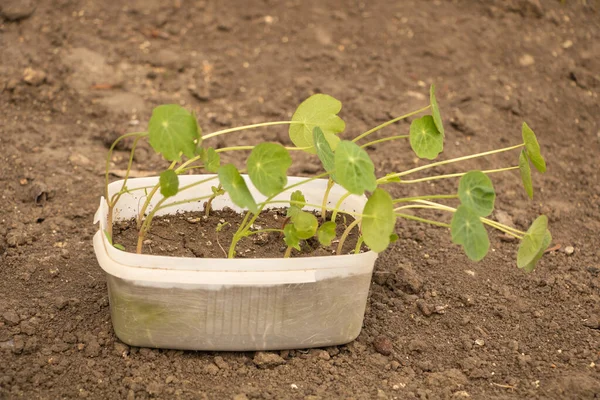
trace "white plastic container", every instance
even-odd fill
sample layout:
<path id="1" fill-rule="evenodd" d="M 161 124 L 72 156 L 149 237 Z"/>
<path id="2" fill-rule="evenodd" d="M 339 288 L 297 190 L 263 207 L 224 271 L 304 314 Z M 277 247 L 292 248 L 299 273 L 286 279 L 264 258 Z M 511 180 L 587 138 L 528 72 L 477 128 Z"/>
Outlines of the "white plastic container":
<path id="1" fill-rule="evenodd" d="M 377 254 L 372 252 L 341 256 L 256 259 L 190 258 L 135 254 L 121 251 L 111 246 L 103 232 L 106 228 L 108 208 L 103 197 L 94 220 L 100 227 L 94 238 L 94 248 L 99 264 L 106 273 L 113 326 L 116 334 L 125 343 L 136 346 L 177 349 L 246 351 L 320 347 L 347 343 L 355 339 L 361 330 L 372 273 Z M 135 190 L 122 196 L 114 211 L 114 221 L 134 218 L 144 200 L 144 190 Z M 302 191 L 308 203 L 321 204 L 327 180 L 316 180 L 293 189 Z M 214 180 L 180 193 L 166 203 L 195 198 L 211 193 L 211 186 L 217 185 Z M 361 212 L 366 202 L 365 196 L 349 196 L 340 207 L 346 211 Z M 161 210 L 158 215 L 203 210 L 203 202 L 193 202 Z M 155 186 L 159 177 L 129 179 L 127 186 L 129 190 Z M 215 210 L 226 206 L 239 210 L 227 195 L 218 197 L 211 203 Z M 215 175 L 187 175 L 179 177 L 181 186 Z M 329 203 L 334 205 L 346 191 L 337 185 L 330 192 Z M 265 198 L 252 185 L 248 177 L 244 177 L 257 202 Z M 109 185 L 110 196 L 121 189 L 122 180 Z M 296 183 L 307 178 L 291 177 L 288 184 Z M 290 192 L 281 195 L 278 200 L 289 200 Z M 158 193 L 154 196 L 151 207 L 162 197 Z"/>

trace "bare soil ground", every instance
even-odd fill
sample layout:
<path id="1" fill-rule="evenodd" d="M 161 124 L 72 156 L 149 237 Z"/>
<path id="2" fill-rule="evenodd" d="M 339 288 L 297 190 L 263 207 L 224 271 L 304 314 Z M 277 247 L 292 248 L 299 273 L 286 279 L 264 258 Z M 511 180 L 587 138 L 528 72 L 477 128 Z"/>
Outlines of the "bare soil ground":
<path id="1" fill-rule="evenodd" d="M 594 0 L 464 0 L 339 1 L 71 0 L 3 0 L 0 15 L 0 398 L 187 399 L 366 399 L 371 398 L 600 399 L 600 181 L 598 173 L 600 148 L 600 4 Z M 261 121 L 286 119 L 309 94 L 323 91 L 341 100 L 348 130 L 355 133 L 427 104 L 427 85 L 435 82 L 447 129 L 446 158 L 518 143 L 524 119 L 537 133 L 549 165 L 546 175 L 535 175 L 536 200 L 528 201 L 515 173 L 494 176 L 498 197 L 496 215 L 524 229 L 541 211 L 549 216 L 555 244 L 561 247 L 547 254 L 534 273 L 526 275 L 515 266 L 516 245 L 493 233 L 491 254 L 481 263 L 471 263 L 451 241 L 446 231 L 401 221 L 398 225 L 400 240 L 378 259 L 362 333 L 355 342 L 334 348 L 263 353 L 207 353 L 131 348 L 119 342 L 111 328 L 105 277 L 93 254 L 91 239 L 97 228 L 91 223 L 103 186 L 102 172 L 107 144 L 123 132 L 143 129 L 154 105 L 177 102 L 195 110 L 204 131 Z M 373 152 L 378 171 L 417 164 L 405 142 L 379 144 Z M 241 133 L 234 140 L 242 145 L 267 140 L 289 144 L 284 127 Z M 517 153 L 445 169 L 449 172 L 517 163 Z M 139 174 L 160 171 L 161 160 L 146 147 L 136 155 Z M 452 190 L 457 182 L 446 181 L 435 185 L 422 185 L 421 192 Z M 294 174 L 315 171 L 314 163 L 300 158 Z M 380 134 L 405 134 L 409 123 L 400 123 Z M 113 161 L 115 169 L 124 168 L 126 152 L 121 150 Z M 419 188 L 395 188 L 411 195 Z M 216 141 L 223 147 L 232 136 Z"/>

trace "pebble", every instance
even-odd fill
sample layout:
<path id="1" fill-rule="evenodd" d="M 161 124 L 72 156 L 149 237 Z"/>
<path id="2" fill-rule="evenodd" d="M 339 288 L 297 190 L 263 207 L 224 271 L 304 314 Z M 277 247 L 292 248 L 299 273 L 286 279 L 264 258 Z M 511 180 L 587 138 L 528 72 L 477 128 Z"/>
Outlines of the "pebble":
<path id="1" fill-rule="evenodd" d="M 204 369 L 205 372 L 213 376 L 217 374 L 219 371 L 219 367 L 214 364 L 208 364 Z"/>
<path id="2" fill-rule="evenodd" d="M 220 356 L 216 356 L 213 361 L 214 361 L 215 365 L 217 365 L 220 369 L 225 370 L 229 369 L 230 368 L 228 363 Z"/>
<path id="3" fill-rule="evenodd" d="M 485 345 L 485 341 L 482 339 L 476 339 L 475 342 L 475 344 L 479 346 L 483 346 Z"/>
<path id="4" fill-rule="evenodd" d="M 529 54 L 523 54 L 519 59 L 519 61 L 520 65 L 525 66 L 530 66 L 534 64 L 535 62 L 535 60 L 533 56 Z"/>
<path id="5" fill-rule="evenodd" d="M 391 340 L 385 336 L 381 335 L 377 337 L 376 337 L 374 341 L 373 340 L 373 345 L 376 351 L 381 354 L 387 356 L 391 354 L 393 350 L 393 344 Z"/>
<path id="6" fill-rule="evenodd" d="M 116 354 L 123 357 L 127 356 L 127 355 L 129 352 L 129 346 L 119 342 L 115 342 L 114 345 L 114 349 Z"/>
<path id="7" fill-rule="evenodd" d="M 30 85 L 34 86 L 38 86 L 45 82 L 47 77 L 45 72 L 40 70 L 35 70 L 29 67 L 24 70 L 23 75 L 23 81 Z"/>
<path id="8" fill-rule="evenodd" d="M 572 255 L 573 254 L 575 250 L 573 246 L 566 246 L 564 250 L 565 254 L 570 255 Z"/>
<path id="9" fill-rule="evenodd" d="M 89 357 L 96 357 L 100 355 L 101 349 L 100 345 L 96 339 L 91 339 L 86 345 L 84 351 L 85 355 Z"/>
<path id="10" fill-rule="evenodd" d="M 277 354 L 273 353 L 262 352 L 258 351 L 254 356 L 253 361 L 256 366 L 260 368 L 272 368 L 280 365 L 285 364 L 285 360 Z"/>
<path id="11" fill-rule="evenodd" d="M 248 398 L 246 394 L 245 393 L 242 393 L 234 395 L 232 399 L 235 400 L 248 400 Z"/>
<path id="12" fill-rule="evenodd" d="M 567 49 L 573 46 L 573 42 L 570 40 L 565 40 L 567 41 L 563 42 L 562 47 L 565 49 Z"/>
<path id="13" fill-rule="evenodd" d="M 3 318 L 9 326 L 13 326 L 19 324 L 20 320 L 20 319 L 17 313 L 13 311 L 7 311 L 2 314 Z"/>

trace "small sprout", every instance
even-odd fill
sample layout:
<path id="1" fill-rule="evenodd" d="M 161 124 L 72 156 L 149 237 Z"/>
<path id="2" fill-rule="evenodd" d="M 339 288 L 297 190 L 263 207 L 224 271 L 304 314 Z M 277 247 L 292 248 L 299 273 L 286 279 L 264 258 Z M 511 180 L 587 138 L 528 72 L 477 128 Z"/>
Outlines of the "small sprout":
<path id="1" fill-rule="evenodd" d="M 206 148 L 206 149 L 201 147 L 198 153 L 206 171 L 213 173 L 217 172 L 220 165 L 220 154 L 216 152 L 214 148 L 210 147 Z"/>
<path id="2" fill-rule="evenodd" d="M 367 152 L 362 148 L 353 142 L 349 141 L 341 141 L 335 152 L 335 181 L 351 193 L 361 195 L 366 191 L 374 191 L 377 185 L 374 165 Z"/>
<path id="3" fill-rule="evenodd" d="M 401 179 L 393 173 L 387 173 L 383 180 L 386 183 L 400 183 L 401 181 Z"/>
<path id="4" fill-rule="evenodd" d="M 432 84 L 430 88 L 430 102 L 432 113 L 433 118 L 435 125 L 438 130 L 443 136 L 445 135 L 440 112 L 438 104 L 435 95 L 435 86 Z"/>
<path id="5" fill-rule="evenodd" d="M 230 223 L 226 221 L 227 222 L 219 222 L 216 227 L 216 232 L 220 232 L 226 227 L 232 224 L 230 224 Z"/>
<path id="6" fill-rule="evenodd" d="M 262 143 L 254 147 L 247 161 L 248 174 L 253 184 L 260 192 L 266 196 L 271 196 L 281 192 L 287 183 L 287 171 L 292 162 L 289 152 L 280 144 L 272 143 Z"/>
<path id="7" fill-rule="evenodd" d="M 293 225 L 295 229 L 296 234 L 299 239 L 306 239 L 310 238 L 314 236 L 317 230 L 319 224 L 317 219 L 314 214 L 304 211 L 298 211 L 291 216 L 291 220 Z"/>
<path id="8" fill-rule="evenodd" d="M 119 250 L 124 251 L 125 251 L 125 247 L 121 244 L 119 244 L 115 243 L 114 245 L 113 243 L 113 247 L 114 247 Z"/>
<path id="9" fill-rule="evenodd" d="M 201 131 L 194 116 L 184 108 L 178 105 L 164 105 L 154 108 L 148 127 L 149 138 L 150 144 L 156 152 L 162 154 L 164 158 L 170 161 L 180 160 L 182 154 L 189 158 L 193 158 L 197 147 L 202 138 Z"/>
<path id="10" fill-rule="evenodd" d="M 453 243 L 462 245 L 467 255 L 471 260 L 478 261 L 484 258 L 488 251 L 490 244 L 486 229 L 480 219 L 480 216 L 473 209 L 464 204 L 459 206 L 453 216 L 451 223 L 451 234 Z"/>
<path id="11" fill-rule="evenodd" d="M 289 136 L 295 146 L 302 148 L 308 148 L 304 151 L 315 154 L 315 145 L 313 139 L 313 130 L 317 125 L 321 128 L 327 141 L 332 149 L 335 150 L 340 140 L 336 135 L 345 130 L 345 122 L 337 115 L 342 107 L 342 103 L 329 95 L 321 94 L 316 94 L 303 101 L 292 116 L 292 123 L 289 129 Z"/>
<path id="12" fill-rule="evenodd" d="M 529 164 L 529 160 L 525 148 L 520 152 L 519 161 L 519 168 L 523 186 L 529 198 L 533 200 L 533 186 L 532 182 L 531 169 Z"/>
<path id="13" fill-rule="evenodd" d="M 435 159 L 443 150 L 443 142 L 444 138 L 442 133 L 437 129 L 434 119 L 431 115 L 425 115 L 424 117 L 413 120 L 410 127 L 410 144 L 412 149 L 419 158 L 425 158 L 431 160 Z"/>
<path id="14" fill-rule="evenodd" d="M 296 190 L 291 194 L 290 201 L 290 205 L 287 211 L 287 217 L 292 217 L 300 211 L 306 205 L 306 201 L 304 196 L 300 190 Z"/>
<path id="15" fill-rule="evenodd" d="M 221 184 L 230 197 L 234 204 L 242 208 L 247 209 L 256 214 L 258 211 L 258 207 L 244 180 L 237 169 L 233 164 L 227 164 L 219 167 L 218 174 L 219 180 Z"/>
<path id="16" fill-rule="evenodd" d="M 531 162 L 538 171 L 542 173 L 546 172 L 546 164 L 545 160 L 540 151 L 540 147 L 535 134 L 528 125 L 524 122 L 522 126 L 522 135 L 528 157 Z"/>
<path id="17" fill-rule="evenodd" d="M 160 175 L 159 181 L 160 187 L 160 192 L 163 196 L 165 198 L 171 197 L 177 194 L 179 189 L 179 180 L 177 175 L 174 170 L 169 169 L 164 171 Z"/>
<path id="18" fill-rule="evenodd" d="M 550 245 L 552 238 L 547 228 L 548 224 L 547 216 L 541 215 L 534 221 L 524 236 L 519 246 L 517 257 L 517 266 L 529 272 L 530 272 L 534 269 L 537 262 L 541 257 L 546 249 Z"/>
<path id="19" fill-rule="evenodd" d="M 332 241 L 336 236 L 336 226 L 335 222 L 331 221 L 327 221 L 320 226 L 317 231 L 317 236 L 319 241 L 321 245 L 326 246 L 330 246 Z"/>
<path id="20" fill-rule="evenodd" d="M 461 178 L 459 184 L 458 195 L 462 204 L 467 206 L 480 216 L 484 217 L 490 215 L 494 208 L 494 204 L 496 195 L 491 180 L 487 175 L 480 171 L 470 171 Z"/>
<path id="21" fill-rule="evenodd" d="M 385 190 L 378 188 L 373 193 L 368 200 L 363 210 L 362 221 L 362 232 L 364 241 L 369 248 L 375 252 L 379 253 L 386 249 L 390 242 L 390 237 L 393 233 L 395 226 L 396 216 L 394 213 L 394 208 L 392 198 Z"/>

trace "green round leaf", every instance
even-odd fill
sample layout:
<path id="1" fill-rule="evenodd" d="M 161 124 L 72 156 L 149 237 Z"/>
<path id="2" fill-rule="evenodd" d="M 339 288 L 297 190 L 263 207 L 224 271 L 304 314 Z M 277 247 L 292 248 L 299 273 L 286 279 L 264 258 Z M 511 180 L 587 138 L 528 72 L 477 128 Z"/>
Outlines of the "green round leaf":
<path id="1" fill-rule="evenodd" d="M 336 236 L 336 226 L 335 222 L 331 221 L 327 221 L 322 224 L 317 231 L 317 236 L 319 241 L 321 245 L 326 246 L 330 246 L 332 241 Z"/>
<path id="2" fill-rule="evenodd" d="M 338 146 L 334 154 L 335 168 L 335 181 L 353 194 L 362 195 L 366 190 L 374 191 L 377 185 L 374 165 L 367 152 L 355 143 L 350 141 L 341 141 Z"/>
<path id="3" fill-rule="evenodd" d="M 432 115 L 434 120 L 434 122 L 438 130 L 442 135 L 443 136 L 445 135 L 440 112 L 438 104 L 435 95 L 435 87 L 432 83 L 430 90 L 430 103 L 432 111 Z"/>
<path id="4" fill-rule="evenodd" d="M 332 172 L 333 172 L 335 168 L 335 164 L 334 153 L 329 143 L 326 139 L 325 135 L 320 127 L 315 127 L 313 130 L 313 139 L 315 146 L 317 155 L 323 165 L 324 169 L 328 172 L 333 176 Z"/>
<path id="5" fill-rule="evenodd" d="M 256 214 L 258 211 L 258 207 L 244 180 L 237 169 L 233 164 L 227 164 L 222 166 L 218 170 L 218 175 L 220 183 L 225 190 L 229 195 L 233 203 L 242 208 L 247 209 Z"/>
<path id="6" fill-rule="evenodd" d="M 160 174 L 159 180 L 160 188 L 160 193 L 166 198 L 171 197 L 177 194 L 179 189 L 179 180 L 177 174 L 172 170 L 169 169 L 164 171 Z"/>
<path id="7" fill-rule="evenodd" d="M 295 228 L 293 224 L 287 224 L 284 228 L 284 241 L 288 247 L 291 247 L 299 251 L 301 250 L 299 243 L 300 239 L 299 239 Z"/>
<path id="8" fill-rule="evenodd" d="M 220 166 L 220 154 L 216 152 L 214 148 L 210 147 L 204 149 L 202 147 L 199 153 L 200 158 L 204 165 L 205 170 L 212 173 L 216 173 Z"/>
<path id="9" fill-rule="evenodd" d="M 260 192 L 266 196 L 271 196 L 277 194 L 284 188 L 287 183 L 287 170 L 290 166 L 292 162 L 291 158 L 288 152 L 282 145 L 273 143 L 262 143 L 254 147 L 247 161 L 248 174 L 253 184 Z"/>
<path id="10" fill-rule="evenodd" d="M 431 115 L 426 115 L 421 118 L 415 119 L 411 124 L 409 138 L 412 149 L 419 158 L 424 158 L 432 160 L 436 158 L 443 150 L 443 135 L 436 126 L 434 119 Z"/>
<path id="11" fill-rule="evenodd" d="M 552 237 L 550 231 L 546 230 L 542 243 L 542 245 L 540 249 L 531 262 L 530 262 L 522 267 L 526 272 L 532 272 L 535 268 L 537 263 L 542 257 L 546 249 L 548 248 L 552 241 Z"/>
<path id="12" fill-rule="evenodd" d="M 388 246 L 390 242 L 391 236 L 394 232 L 396 217 L 394 210 L 393 202 L 391 196 L 383 189 L 377 188 L 369 198 L 363 210 L 362 223 L 361 228 L 365 244 L 373 251 L 378 253 L 384 251 Z"/>
<path id="13" fill-rule="evenodd" d="M 531 162 L 538 171 L 544 173 L 546 170 L 546 164 L 545 160 L 541 154 L 540 147 L 535 134 L 528 125 L 524 122 L 522 126 L 522 133 L 523 139 L 528 156 Z"/>
<path id="14" fill-rule="evenodd" d="M 519 159 L 519 168 L 522 181 L 525 190 L 529 198 L 533 199 L 533 187 L 532 180 L 531 171 L 527 154 L 525 149 L 523 149 L 520 154 Z"/>
<path id="15" fill-rule="evenodd" d="M 461 177 L 459 184 L 458 195 L 461 203 L 469 207 L 479 215 L 484 217 L 490 215 L 494 208 L 494 204 L 496 195 L 491 180 L 487 175 L 480 171 L 471 171 Z"/>
<path id="16" fill-rule="evenodd" d="M 318 221 L 316 217 L 311 213 L 303 211 L 299 211 L 290 218 L 296 231 L 297 237 L 301 239 L 306 239 L 310 238 L 314 236 L 317 230 L 318 226 Z"/>
<path id="17" fill-rule="evenodd" d="M 524 236 L 519 246 L 517 257 L 517 265 L 519 268 L 523 268 L 533 262 L 544 245 L 544 239 L 546 235 L 548 223 L 548 218 L 544 215 L 540 215 L 531 225 Z"/>
<path id="18" fill-rule="evenodd" d="M 201 139 L 201 131 L 194 116 L 184 108 L 178 105 L 162 105 L 154 109 L 148 126 L 149 142 L 155 151 L 162 154 L 164 158 L 170 161 L 180 160 L 182 154 L 190 158 L 194 157 L 197 146 Z"/>
<path id="19" fill-rule="evenodd" d="M 303 101 L 292 116 L 292 121 L 301 123 L 291 124 L 289 128 L 289 133 L 291 141 L 298 147 L 308 147 L 307 152 L 315 154 L 315 150 L 313 136 L 313 130 L 317 125 L 321 128 L 327 141 L 334 151 L 340 140 L 336 135 L 345 130 L 345 122 L 337 115 L 340 111 L 342 107 L 341 102 L 331 96 L 323 94 L 316 94 Z"/>
<path id="20" fill-rule="evenodd" d="M 467 255 L 471 260 L 478 261 L 482 259 L 487 254 L 490 244 L 486 230 L 477 213 L 469 207 L 465 205 L 460 205 L 454 214 L 451 223 L 451 233 L 453 243 L 462 245 Z"/>

